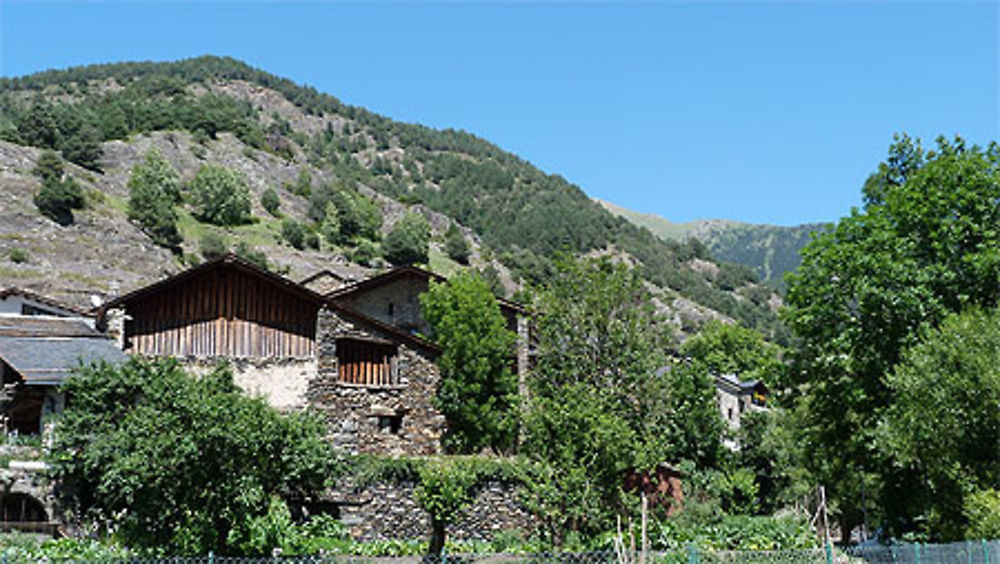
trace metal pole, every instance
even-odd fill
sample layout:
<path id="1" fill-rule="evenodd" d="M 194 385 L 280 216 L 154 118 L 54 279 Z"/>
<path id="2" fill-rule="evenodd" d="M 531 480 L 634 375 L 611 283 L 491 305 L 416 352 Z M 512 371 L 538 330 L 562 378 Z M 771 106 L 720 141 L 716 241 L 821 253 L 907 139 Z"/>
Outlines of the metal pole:
<path id="1" fill-rule="evenodd" d="M 983 539 L 982 542 L 984 553 L 984 564 L 990 564 L 990 557 L 989 544 L 987 540 Z"/>
<path id="2" fill-rule="evenodd" d="M 699 557 L 696 546 L 694 542 L 688 542 L 688 564 L 699 564 Z"/>
<path id="3" fill-rule="evenodd" d="M 833 556 L 832 545 L 828 537 L 825 544 L 825 548 L 826 564 L 833 564 Z"/>
<path id="4" fill-rule="evenodd" d="M 915 564 L 921 564 L 921 559 L 920 542 L 916 542 L 914 545 L 915 557 Z"/>

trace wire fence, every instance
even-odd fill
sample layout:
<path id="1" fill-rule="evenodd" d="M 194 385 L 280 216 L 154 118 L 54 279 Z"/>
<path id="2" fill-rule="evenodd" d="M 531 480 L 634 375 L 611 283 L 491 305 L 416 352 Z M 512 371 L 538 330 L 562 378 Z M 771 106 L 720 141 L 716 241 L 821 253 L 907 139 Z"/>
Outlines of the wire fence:
<path id="1" fill-rule="evenodd" d="M 359 556 L 337 555 L 251 557 L 230 557 L 210 555 L 195 557 L 171 557 L 153 558 L 133 557 L 71 558 L 29 556 L 6 552 L 0 545 L 0 564 L 25 564 L 39 562 L 58 564 L 1000 564 L 1000 540 L 988 541 L 983 540 L 940 544 L 906 544 L 841 547 L 832 546 L 814 549 L 763 551 L 743 550 L 737 551 L 701 549 L 693 545 L 681 550 L 667 551 L 652 551 L 644 557 L 636 552 L 623 553 L 611 551 L 576 553 L 504 554 L 446 554 L 439 557 L 421 556 Z"/>

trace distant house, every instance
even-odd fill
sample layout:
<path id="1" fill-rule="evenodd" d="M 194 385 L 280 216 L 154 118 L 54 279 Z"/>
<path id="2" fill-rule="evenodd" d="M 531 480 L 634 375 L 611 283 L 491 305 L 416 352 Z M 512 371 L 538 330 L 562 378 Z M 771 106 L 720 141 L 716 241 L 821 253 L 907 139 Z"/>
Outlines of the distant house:
<path id="1" fill-rule="evenodd" d="M 77 308 L 64 304 L 52 299 L 21 288 L 11 287 L 0 289 L 0 314 L 39 315 L 66 317 L 88 318 L 89 314 Z"/>
<path id="2" fill-rule="evenodd" d="M 319 271 L 300 281 L 299 284 L 317 293 L 324 295 L 337 290 L 353 282 L 353 279 L 343 274 L 326 269 Z"/>
<path id="3" fill-rule="evenodd" d="M 57 388 L 80 362 L 105 361 L 116 363 L 125 358 L 113 341 L 91 327 L 88 319 L 33 315 L 0 315 L 0 377 L 3 387 L 0 397 L 0 410 L 5 433 L 39 434 L 46 416 L 61 411 L 63 400 Z"/>
<path id="4" fill-rule="evenodd" d="M 445 421 L 431 403 L 440 376 L 435 361 L 441 350 L 424 339 L 358 311 L 230 254 L 124 295 L 106 304 L 99 313 L 100 322 L 118 336 L 121 348 L 130 354 L 177 357 L 194 371 L 209 369 L 222 358 L 231 362 L 236 383 L 249 392 L 264 396 L 270 404 L 281 409 L 310 408 L 326 416 L 334 443 L 347 451 L 400 454 L 438 454 Z"/>
<path id="5" fill-rule="evenodd" d="M 328 298 L 334 302 L 401 330 L 417 335 L 431 335 L 432 329 L 423 317 L 419 297 L 427 291 L 431 282 L 441 283 L 447 281 L 444 277 L 414 266 L 401 266 L 365 280 L 344 286 L 327 294 Z M 516 356 L 518 373 L 526 373 L 528 360 L 528 320 L 525 309 L 521 305 L 498 297 L 497 302 L 501 312 L 507 320 L 507 328 L 518 335 L 518 347 L 511 355 Z"/>
<path id="6" fill-rule="evenodd" d="M 734 374 L 723 374 L 716 376 L 715 382 L 719 407 L 722 417 L 731 429 L 740 429 L 742 414 L 752 411 L 762 411 L 767 409 L 767 403 L 768 389 L 760 380 L 742 381 Z"/>

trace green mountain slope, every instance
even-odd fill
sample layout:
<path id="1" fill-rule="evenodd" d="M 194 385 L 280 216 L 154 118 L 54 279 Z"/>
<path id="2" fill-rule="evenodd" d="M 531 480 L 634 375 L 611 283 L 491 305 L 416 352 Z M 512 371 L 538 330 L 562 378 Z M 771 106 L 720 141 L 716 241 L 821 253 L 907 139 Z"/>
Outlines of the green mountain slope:
<path id="1" fill-rule="evenodd" d="M 684 223 L 676 223 L 654 214 L 647 214 L 627 209 L 609 202 L 598 200 L 600 204 L 612 213 L 648 230 L 662 239 L 680 242 L 692 238 L 702 241 L 709 249 L 714 258 L 721 261 L 744 265 L 752 268 L 761 279 L 782 288 L 784 274 L 797 268 L 801 261 L 800 253 L 813 234 L 829 228 L 831 224 L 817 223 L 786 227 L 762 224 L 751 224 L 728 220 L 702 220 Z"/>
<path id="2" fill-rule="evenodd" d="M 203 57 L 170 63 L 125 63 L 89 66 L 0 80 L 0 139 L 21 145 L 57 149 L 69 160 L 100 174 L 109 143 L 125 143 L 156 132 L 176 130 L 192 133 L 195 145 L 208 146 L 229 135 L 245 147 L 245 156 L 256 154 L 298 168 L 307 165 L 325 182 L 351 190 L 364 188 L 402 206 L 418 206 L 459 222 L 477 235 L 486 257 L 494 257 L 525 282 L 539 283 L 551 274 L 553 258 L 560 253 L 582 254 L 596 252 L 626 253 L 643 265 L 646 278 L 669 293 L 774 335 L 779 328 L 764 293 L 752 290 L 753 282 L 727 271 L 725 288 L 714 280 L 719 268 L 691 268 L 691 261 L 706 261 L 700 246 L 663 239 L 608 212 L 563 178 L 543 172 L 522 159 L 466 132 L 397 122 L 364 109 L 343 104 L 335 98 L 228 58 Z"/>

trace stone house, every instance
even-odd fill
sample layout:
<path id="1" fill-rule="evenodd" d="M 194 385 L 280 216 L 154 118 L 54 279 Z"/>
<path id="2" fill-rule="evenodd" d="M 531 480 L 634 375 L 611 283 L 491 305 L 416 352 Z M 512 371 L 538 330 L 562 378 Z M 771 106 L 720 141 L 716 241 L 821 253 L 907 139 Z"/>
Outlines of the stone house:
<path id="1" fill-rule="evenodd" d="M 0 288 L 0 315 L 39 315 L 59 317 L 73 317 L 83 319 L 90 319 L 89 314 L 79 309 L 24 289 L 16 287 Z"/>
<path id="2" fill-rule="evenodd" d="M 288 410 L 309 408 L 323 415 L 329 424 L 331 438 L 337 446 L 351 452 L 419 455 L 440 453 L 440 439 L 445 427 L 444 417 L 430 404 L 439 377 L 435 360 L 441 351 L 430 342 L 343 305 L 290 280 L 260 268 L 233 255 L 226 255 L 112 300 L 99 310 L 99 322 L 117 336 L 121 349 L 130 354 L 176 357 L 196 372 L 209 369 L 222 358 L 231 362 L 236 383 L 250 393 L 261 395 L 276 408 Z"/>
<path id="3" fill-rule="evenodd" d="M 50 481 L 45 478 L 46 464 L 38 459 L 39 436 L 46 427 L 46 419 L 62 410 L 63 397 L 58 388 L 79 363 L 97 361 L 117 363 L 125 357 L 112 341 L 92 327 L 93 319 L 44 315 L 32 310 L 30 315 L 0 314 L 0 421 L 4 431 L 0 454 L 9 460 L 0 471 L 0 531 L 16 530 L 51 534 L 57 529 L 55 500 Z M 48 300 L 32 300 L 45 305 L 55 303 Z"/>
<path id="4" fill-rule="evenodd" d="M 765 384 L 759 380 L 741 381 L 735 374 L 722 374 L 715 377 L 716 393 L 721 415 L 723 419 L 732 430 L 740 429 L 741 418 L 744 413 L 752 411 L 762 411 L 767 409 L 766 405 L 768 390 Z"/>
<path id="5" fill-rule="evenodd" d="M 400 266 L 381 274 L 352 284 L 347 284 L 326 294 L 332 301 L 414 335 L 431 335 L 431 329 L 422 315 L 419 296 L 427 291 L 431 282 L 440 283 L 446 281 L 445 277 L 414 266 Z M 526 374 L 529 361 L 529 319 L 526 310 L 517 303 L 498 297 L 496 302 L 507 322 L 507 328 L 518 336 L 517 348 L 512 352 L 518 374 Z"/>
<path id="6" fill-rule="evenodd" d="M 233 367 L 235 382 L 249 393 L 261 395 L 272 405 L 283 410 L 308 409 L 324 416 L 332 445 L 347 452 L 389 455 L 439 455 L 447 421 L 432 403 L 440 375 L 436 362 L 441 350 L 422 336 L 418 295 L 435 275 L 411 268 L 398 269 L 366 281 L 348 285 L 325 295 L 229 254 L 109 301 L 98 312 L 98 324 L 116 337 L 120 348 L 128 354 L 175 357 L 194 371 L 208 370 L 223 358 Z M 317 502 L 316 508 L 342 517 L 357 537 L 367 539 L 423 536 L 429 528 L 428 516 L 413 502 L 413 482 L 397 484 L 375 484 L 359 489 L 349 487 Z M 457 537 L 485 538 L 498 529 L 531 522 L 529 515 L 517 501 L 514 489 L 493 483 L 477 494 L 465 524 L 455 524 Z M 305 282 L 336 283 L 337 275 L 321 274 Z M 517 317 L 510 324 L 518 328 Z"/>

